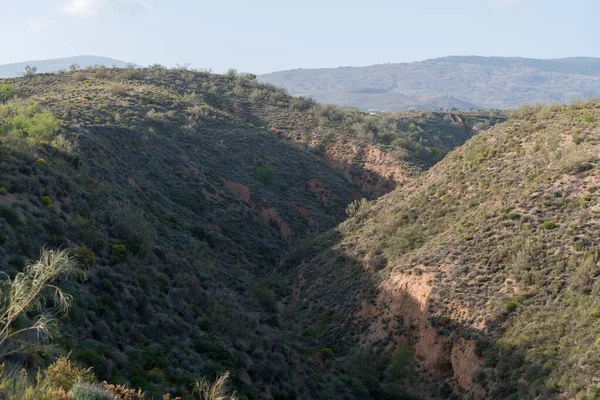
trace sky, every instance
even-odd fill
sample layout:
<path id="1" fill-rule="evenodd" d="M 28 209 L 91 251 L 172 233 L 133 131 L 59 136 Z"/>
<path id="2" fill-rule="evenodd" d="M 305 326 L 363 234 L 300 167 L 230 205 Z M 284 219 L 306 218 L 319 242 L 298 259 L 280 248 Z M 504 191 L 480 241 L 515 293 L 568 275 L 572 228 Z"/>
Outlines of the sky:
<path id="1" fill-rule="evenodd" d="M 450 55 L 517 56 L 536 58 L 553 58 L 573 56 L 600 57 L 597 39 L 600 35 L 600 0 L 300 0 L 212 0 L 0 0 L 3 38 L 0 54 L 0 64 L 81 55 L 105 56 L 144 66 L 157 63 L 171 67 L 177 64 L 223 72 L 230 68 L 258 74 L 296 68 L 316 68 L 410 62 Z"/>

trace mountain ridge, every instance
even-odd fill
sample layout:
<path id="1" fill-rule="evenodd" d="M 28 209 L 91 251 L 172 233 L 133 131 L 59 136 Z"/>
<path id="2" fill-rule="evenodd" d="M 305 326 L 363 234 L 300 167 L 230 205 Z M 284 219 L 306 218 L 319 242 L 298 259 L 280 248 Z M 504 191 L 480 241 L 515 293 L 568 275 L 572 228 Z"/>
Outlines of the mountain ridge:
<path id="1" fill-rule="evenodd" d="M 575 99 L 600 96 L 600 59 L 580 57 L 542 60 L 523 58 L 465 56 L 451 56 L 417 62 L 394 64 L 380 64 L 371 66 L 316 69 L 298 69 L 276 72 L 259 76 L 260 80 L 286 88 L 291 94 L 312 97 L 321 102 L 336 104 L 340 106 L 355 106 L 364 110 L 375 109 L 389 111 L 396 109 L 419 108 L 429 109 L 450 108 L 468 109 L 476 108 L 516 108 L 523 104 L 547 103 L 554 102 L 567 103 Z M 427 100 L 428 96 L 447 96 L 445 102 Z M 392 96 L 396 104 L 387 100 Z"/>

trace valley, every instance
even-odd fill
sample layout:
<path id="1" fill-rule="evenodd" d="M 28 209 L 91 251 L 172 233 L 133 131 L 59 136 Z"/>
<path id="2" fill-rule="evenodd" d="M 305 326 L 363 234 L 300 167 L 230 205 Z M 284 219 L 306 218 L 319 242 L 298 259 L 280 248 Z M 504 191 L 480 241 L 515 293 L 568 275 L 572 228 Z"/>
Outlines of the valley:
<path id="1" fill-rule="evenodd" d="M 447 153 L 477 133 L 507 118 L 486 113 L 407 112 L 373 115 L 355 110 L 345 110 L 290 96 L 278 88 L 258 83 L 252 75 L 217 75 L 186 70 L 170 70 L 158 67 L 147 69 L 93 68 L 66 73 L 32 75 L 2 81 L 17 91 L 2 109 L 2 168 L 0 174 L 2 226 L 0 268 L 13 276 L 39 255 L 42 248 L 67 248 L 86 266 L 86 281 L 64 281 L 64 289 L 74 297 L 71 309 L 62 321 L 56 344 L 84 367 L 92 367 L 97 379 L 144 389 L 147 398 L 157 398 L 165 393 L 187 398 L 194 379 L 230 371 L 234 388 L 241 398 L 302 398 L 337 396 L 352 398 L 359 382 L 349 384 L 337 365 L 347 356 L 297 334 L 305 332 L 287 325 L 303 312 L 288 304 L 287 255 L 306 240 L 321 242 L 319 234 L 332 235 L 330 230 L 374 199 L 410 184 Z M 31 368 L 45 364 L 41 354 L 11 359 Z M 355 347 L 352 339 L 343 346 Z"/>
<path id="2" fill-rule="evenodd" d="M 0 1 L 4 39 L 0 56 L 0 400 L 600 400 L 600 53 L 597 46 L 599 1 L 472 0 L 279 2 L 275 1 L 48 0 Z"/>

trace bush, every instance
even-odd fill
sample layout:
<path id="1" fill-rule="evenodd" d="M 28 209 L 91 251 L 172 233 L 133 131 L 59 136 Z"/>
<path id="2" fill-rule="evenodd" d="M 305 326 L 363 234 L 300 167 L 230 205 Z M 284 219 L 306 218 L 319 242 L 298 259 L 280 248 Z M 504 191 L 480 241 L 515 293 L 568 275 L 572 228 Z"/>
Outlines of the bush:
<path id="1" fill-rule="evenodd" d="M 415 353 L 414 348 L 408 344 L 404 343 L 399 343 L 394 351 L 389 365 L 386 371 L 388 376 L 394 380 L 399 380 L 409 378 L 414 375 L 414 371 L 415 363 L 414 359 Z"/>
<path id="2" fill-rule="evenodd" d="M 114 244 L 112 247 L 112 255 L 116 257 L 117 259 L 121 260 L 125 259 L 125 258 L 127 251 L 126 246 L 123 244 Z"/>
<path id="3" fill-rule="evenodd" d="M 256 178 L 265 185 L 270 185 L 273 181 L 275 177 L 275 171 L 270 166 L 266 165 L 267 166 L 263 166 L 257 167 L 256 172 Z"/>
<path id="4" fill-rule="evenodd" d="M 224 75 L 226 79 L 232 80 L 236 77 L 238 73 L 236 69 L 230 68 L 225 75 Z"/>
<path id="5" fill-rule="evenodd" d="M 516 311 L 518 306 L 518 304 L 515 300 L 509 299 L 511 300 L 507 300 L 505 303 L 506 312 L 510 313 Z"/>
<path id="6" fill-rule="evenodd" d="M 114 400 L 115 398 L 107 392 L 105 388 L 101 386 L 97 385 L 82 383 L 78 383 L 73 387 L 72 392 L 72 400 Z"/>
<path id="7" fill-rule="evenodd" d="M 53 200 L 48 196 L 42 196 L 41 199 L 43 204 L 47 207 L 51 207 L 53 203 Z"/>
<path id="8" fill-rule="evenodd" d="M 14 208 L 9 205 L 1 205 L 0 203 L 0 217 L 4 218 L 8 224 L 14 227 L 22 224 L 22 223 L 20 219 L 19 214 Z"/>
<path id="9" fill-rule="evenodd" d="M 50 141 L 60 126 L 60 123 L 51 112 L 42 111 L 38 105 L 31 105 L 26 107 L 21 106 L 13 107 L 7 106 L 0 111 L 0 134 L 7 134 L 12 137 L 18 139 L 23 139 L 32 144 L 37 144 L 46 143 Z"/>
<path id="10" fill-rule="evenodd" d="M 87 267 L 92 267 L 96 262 L 96 257 L 93 251 L 93 250 L 86 246 L 81 246 L 77 251 L 75 257 L 78 262 L 82 265 L 83 265 Z"/>
<path id="11" fill-rule="evenodd" d="M 139 80 L 143 79 L 143 75 L 141 71 L 137 69 L 133 68 L 129 68 L 123 71 L 123 78 L 127 80 Z"/>
<path id="12" fill-rule="evenodd" d="M 16 90 L 14 86 L 7 84 L 0 84 L 0 102 L 4 105 L 12 98 L 16 95 Z"/>
<path id="13" fill-rule="evenodd" d="M 548 230 L 552 230 L 556 228 L 557 228 L 557 226 L 555 222 L 550 220 L 546 220 L 548 221 L 544 221 L 542 225 L 544 229 Z"/>
<path id="14" fill-rule="evenodd" d="M 104 381 L 104 386 L 107 392 L 117 399 L 122 400 L 145 400 L 145 394 L 140 390 L 136 391 L 125 386 L 119 385 L 114 385 L 108 384 Z"/>
<path id="15" fill-rule="evenodd" d="M 585 115 L 584 113 L 583 119 L 585 123 L 592 123 L 596 122 L 596 118 L 592 115 L 588 113 L 586 113 Z"/>
<path id="16" fill-rule="evenodd" d="M 355 216 L 359 212 L 369 207 L 369 201 L 365 198 L 360 199 L 362 200 L 355 200 L 347 206 L 346 211 L 347 217 L 351 217 Z"/>
<path id="17" fill-rule="evenodd" d="M 72 362 L 66 357 L 60 357 L 51 365 L 45 371 L 44 385 L 53 389 L 61 389 L 68 392 L 76 383 L 93 383 L 95 378 L 90 368 L 85 369 Z"/>

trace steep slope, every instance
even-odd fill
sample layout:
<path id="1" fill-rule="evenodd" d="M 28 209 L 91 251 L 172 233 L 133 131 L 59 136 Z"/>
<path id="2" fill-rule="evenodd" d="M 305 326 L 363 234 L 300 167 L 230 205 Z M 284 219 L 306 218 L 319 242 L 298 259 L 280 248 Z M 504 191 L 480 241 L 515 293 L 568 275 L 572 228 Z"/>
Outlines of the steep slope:
<path id="1" fill-rule="evenodd" d="M 389 168 L 404 177 L 428 166 L 474 133 L 477 126 L 485 126 L 498 120 L 481 114 L 415 113 L 370 115 L 354 110 L 346 111 L 290 96 L 276 88 L 259 84 L 250 76 L 225 76 L 156 67 L 152 69 L 91 69 L 69 73 L 39 75 L 1 81 L 17 86 L 18 96 L 0 109 L 0 270 L 13 274 L 23 268 L 26 259 L 36 258 L 42 245 L 71 248 L 88 269 L 88 280 L 80 285 L 64 284 L 75 297 L 75 304 L 65 323 L 59 343 L 77 361 L 93 367 L 99 378 L 143 388 L 154 397 L 168 391 L 185 396 L 193 378 L 226 370 L 233 372 L 235 386 L 242 398 L 352 398 L 352 389 L 324 366 L 328 352 L 301 346 L 279 330 L 278 299 L 286 292 L 282 282 L 271 283 L 265 278 L 294 241 L 327 230 L 346 218 L 345 207 L 355 199 L 388 191 L 396 184 Z M 45 360 L 33 355 L 20 360 L 35 368 Z M 385 187 L 376 183 L 383 177 L 394 183 Z"/>
<path id="2" fill-rule="evenodd" d="M 72 57 L 44 60 L 36 60 L 0 65 L 0 78 L 7 78 L 20 76 L 24 71 L 26 66 L 35 67 L 38 73 L 49 73 L 63 70 L 66 71 L 73 65 L 77 65 L 81 68 L 85 68 L 101 66 L 108 67 L 127 67 L 128 63 L 122 61 L 104 57 L 92 56 L 76 56 Z"/>
<path id="3" fill-rule="evenodd" d="M 424 109 L 453 108 L 465 109 L 476 108 L 515 108 L 523 104 L 559 102 L 569 102 L 575 99 L 600 96 L 600 58 L 573 58 L 550 60 L 540 60 L 520 58 L 486 57 L 445 57 L 421 62 L 398 64 L 387 64 L 364 67 L 343 67 L 335 69 L 302 69 L 276 72 L 260 76 L 260 80 L 286 88 L 293 95 L 310 96 L 318 101 L 346 106 L 355 106 L 364 110 L 372 109 L 388 111 L 416 107 Z"/>
<path id="4" fill-rule="evenodd" d="M 288 284 L 294 287 L 283 307 L 295 310 L 297 317 L 283 327 L 291 332 L 304 332 L 296 337 L 307 346 L 332 347 L 332 367 L 348 381 L 360 381 L 365 398 L 395 397 L 403 389 L 406 396 L 445 398 L 453 394 L 459 398 L 593 398 L 597 395 L 600 354 L 598 350 L 600 291 L 597 239 L 599 226 L 598 184 L 600 151 L 600 104 L 591 102 L 567 107 L 521 108 L 510 120 L 472 138 L 420 178 L 376 201 L 354 208 L 355 216 L 324 236 L 306 241 L 280 263 L 280 272 L 288 274 Z M 370 367 L 359 369 L 356 363 L 366 363 Z"/>

